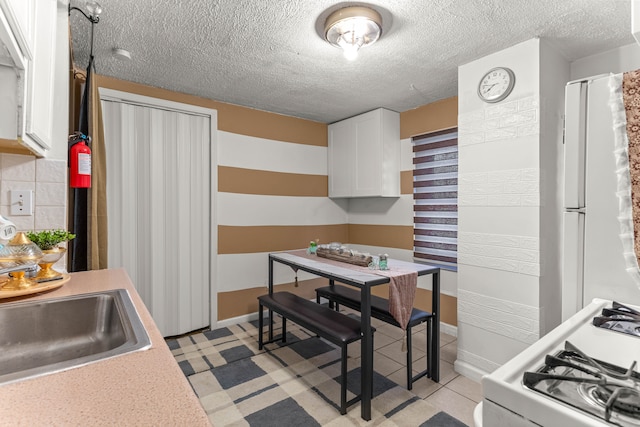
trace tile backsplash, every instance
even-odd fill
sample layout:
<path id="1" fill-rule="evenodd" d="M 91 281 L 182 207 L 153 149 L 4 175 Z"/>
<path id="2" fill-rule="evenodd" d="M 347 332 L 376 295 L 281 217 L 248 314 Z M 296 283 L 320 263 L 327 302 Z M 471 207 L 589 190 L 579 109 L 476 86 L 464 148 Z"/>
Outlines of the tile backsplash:
<path id="1" fill-rule="evenodd" d="M 36 157 L 27 155 L 5 154 L 0 154 L 0 214 L 16 224 L 18 231 L 57 229 L 67 229 L 67 162 L 63 160 L 56 160 Z M 11 215 L 10 190 L 31 190 L 33 194 L 33 215 L 23 216 L 17 216 Z M 66 271 L 66 263 L 67 257 L 66 255 L 53 266 L 58 271 Z"/>
<path id="2" fill-rule="evenodd" d="M 63 160 L 56 160 L 16 154 L 0 154 L 0 213 L 8 219 L 15 223 L 19 231 L 67 228 L 67 162 Z M 16 216 L 10 215 L 10 190 L 33 190 L 33 215 L 25 216 Z"/>

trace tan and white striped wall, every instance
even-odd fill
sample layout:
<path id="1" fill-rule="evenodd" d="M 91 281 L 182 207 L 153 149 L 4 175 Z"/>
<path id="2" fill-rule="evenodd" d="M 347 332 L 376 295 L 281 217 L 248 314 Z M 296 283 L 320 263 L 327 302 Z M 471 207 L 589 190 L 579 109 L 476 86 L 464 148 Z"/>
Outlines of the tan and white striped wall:
<path id="1" fill-rule="evenodd" d="M 256 110 L 106 77 L 99 76 L 98 86 L 215 109 L 218 113 L 217 173 L 218 177 L 217 210 L 214 214 L 218 230 L 218 252 L 214 290 L 217 294 L 217 310 L 219 322 L 257 312 L 257 296 L 266 292 L 268 267 L 267 256 L 268 252 L 305 248 L 311 240 L 344 242 L 357 249 L 374 253 L 386 253 L 395 258 L 412 260 L 413 225 L 411 136 L 457 126 L 457 97 L 442 100 L 401 114 L 402 172 L 402 196 L 398 199 L 329 199 L 327 191 L 327 124 Z M 314 296 L 313 289 L 327 281 L 302 273 L 298 275 L 299 288 L 293 285 L 295 273 L 287 267 L 275 265 L 275 281 L 277 286 L 310 298 Z M 453 326 L 457 325 L 456 273 L 442 272 L 442 321 Z M 422 278 L 415 305 L 425 309 L 430 309 L 430 279 Z M 386 288 L 379 288 L 376 293 L 384 294 Z"/>

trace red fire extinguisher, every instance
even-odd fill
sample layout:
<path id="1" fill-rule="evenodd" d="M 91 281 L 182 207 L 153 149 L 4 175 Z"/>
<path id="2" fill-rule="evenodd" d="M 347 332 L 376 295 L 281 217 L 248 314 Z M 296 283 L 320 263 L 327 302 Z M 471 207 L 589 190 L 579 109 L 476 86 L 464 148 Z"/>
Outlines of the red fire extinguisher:
<path id="1" fill-rule="evenodd" d="M 90 137 L 83 134 L 73 135 L 80 140 L 70 148 L 70 163 L 69 180 L 71 188 L 91 188 L 91 150 L 85 143 L 85 141 L 90 141 Z"/>

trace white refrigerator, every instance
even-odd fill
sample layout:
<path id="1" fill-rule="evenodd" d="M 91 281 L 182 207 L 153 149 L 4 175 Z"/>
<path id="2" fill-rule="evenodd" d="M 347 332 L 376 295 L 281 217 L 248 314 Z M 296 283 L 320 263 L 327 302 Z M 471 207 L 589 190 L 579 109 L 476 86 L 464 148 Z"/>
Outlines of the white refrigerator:
<path id="1" fill-rule="evenodd" d="M 617 181 L 613 123 L 610 101 L 609 75 L 567 83 L 566 89 L 565 118 L 564 200 L 562 311 L 563 321 L 596 298 L 607 299 L 640 306 L 640 289 L 627 270 L 620 233 Z"/>

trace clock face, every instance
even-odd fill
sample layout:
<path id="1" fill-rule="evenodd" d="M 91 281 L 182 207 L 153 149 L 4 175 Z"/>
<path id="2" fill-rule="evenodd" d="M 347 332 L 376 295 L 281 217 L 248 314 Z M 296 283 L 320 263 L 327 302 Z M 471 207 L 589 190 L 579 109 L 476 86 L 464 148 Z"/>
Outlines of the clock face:
<path id="1" fill-rule="evenodd" d="M 486 102 L 493 103 L 498 102 L 506 98 L 511 92 L 515 83 L 515 76 L 512 70 L 502 67 L 498 67 L 490 70 L 486 73 L 480 81 L 478 87 L 478 94 L 481 99 Z"/>

